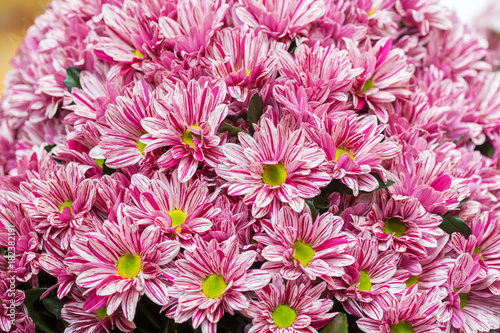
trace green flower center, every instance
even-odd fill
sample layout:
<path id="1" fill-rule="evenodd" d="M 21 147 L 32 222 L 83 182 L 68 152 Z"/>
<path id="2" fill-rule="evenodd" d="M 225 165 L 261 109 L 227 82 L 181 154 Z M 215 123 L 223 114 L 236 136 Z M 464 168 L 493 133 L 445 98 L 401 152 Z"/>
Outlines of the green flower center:
<path id="1" fill-rule="evenodd" d="M 459 293 L 458 295 L 460 299 L 460 308 L 462 309 L 466 306 L 468 298 L 468 297 L 466 293 Z"/>
<path id="2" fill-rule="evenodd" d="M 352 159 L 354 159 L 354 157 L 350 151 L 346 149 L 342 148 L 337 148 L 336 151 L 336 155 L 334 161 L 338 161 L 338 160 L 342 154 L 346 153 Z"/>
<path id="3" fill-rule="evenodd" d="M 400 218 L 394 217 L 384 221 L 384 228 L 383 230 L 385 234 L 394 234 L 395 237 L 399 237 L 403 236 L 408 229 L 404 223 L 403 222 L 402 223 Z"/>
<path id="4" fill-rule="evenodd" d="M 59 207 L 59 211 L 61 212 L 65 209 L 63 208 L 69 207 L 69 208 L 71 212 L 71 214 L 73 214 L 72 205 L 75 202 L 71 201 L 67 201 L 65 202 Z"/>
<path id="5" fill-rule="evenodd" d="M 356 282 L 358 285 L 358 289 L 361 291 L 371 291 L 372 285 L 368 274 L 364 271 L 360 271 L 360 279 Z"/>
<path id="6" fill-rule="evenodd" d="M 481 249 L 477 247 L 475 247 L 473 252 L 473 256 L 475 254 L 481 254 L 480 257 L 483 261 L 484 259 L 484 258 L 482 254 L 481 253 Z"/>
<path id="7" fill-rule="evenodd" d="M 168 213 L 168 214 L 171 218 L 172 222 L 172 227 L 177 226 L 176 232 L 181 232 L 182 225 L 185 221 L 187 217 L 187 214 L 186 214 L 181 210 L 176 209 Z"/>
<path id="8" fill-rule="evenodd" d="M 282 184 L 286 181 L 287 177 L 287 171 L 283 164 L 279 163 L 277 164 L 273 164 L 264 166 L 263 171 L 262 177 L 262 181 L 266 184 L 272 186 L 278 186 Z"/>
<path id="9" fill-rule="evenodd" d="M 139 50 L 135 50 L 134 55 L 135 56 L 139 58 L 143 58 L 145 57 Z"/>
<path id="10" fill-rule="evenodd" d="M 220 298 L 222 294 L 226 289 L 227 285 L 224 280 L 223 277 L 217 274 L 213 274 L 209 276 L 202 282 L 202 293 L 208 298 L 214 299 L 215 298 Z"/>
<path id="11" fill-rule="evenodd" d="M 105 159 L 94 159 L 98 166 L 102 169 L 104 168 L 104 165 Z"/>
<path id="12" fill-rule="evenodd" d="M 134 254 L 127 254 L 122 256 L 119 260 L 117 264 L 118 275 L 124 278 L 135 278 L 142 269 L 141 256 L 137 254 L 133 255 Z"/>
<path id="13" fill-rule="evenodd" d="M 403 321 L 395 325 L 391 326 L 391 329 L 392 333 L 414 333 L 414 331 L 411 324 L 408 323 Z"/>
<path id="14" fill-rule="evenodd" d="M 409 288 L 414 285 L 418 283 L 419 279 L 419 276 L 417 275 L 415 276 L 410 276 L 405 282 L 407 288 Z"/>
<path id="15" fill-rule="evenodd" d="M 193 136 L 201 140 L 201 136 L 193 133 L 190 129 L 187 129 L 185 133 L 182 136 L 182 141 L 186 144 L 194 148 L 196 148 L 194 143 Z M 200 129 L 200 127 L 196 125 L 192 125 L 191 128 L 196 129 Z"/>
<path id="16" fill-rule="evenodd" d="M 272 313 L 272 315 L 275 325 L 279 328 L 285 328 L 290 327 L 294 323 L 297 316 L 297 314 L 295 310 L 287 305 L 283 304 L 276 307 Z"/>
<path id="17" fill-rule="evenodd" d="M 370 79 L 368 79 L 365 83 L 360 92 L 360 93 L 364 93 L 369 90 L 375 87 L 374 81 Z"/>
<path id="18" fill-rule="evenodd" d="M 138 141 L 137 146 L 139 150 L 142 155 L 145 155 L 144 150 L 147 145 L 148 144 L 143 143 L 140 141 Z"/>
<path id="19" fill-rule="evenodd" d="M 105 318 L 110 317 L 107 313 L 107 309 L 106 305 L 100 308 L 96 311 L 96 314 L 99 319 L 99 320 L 103 320 Z"/>
<path id="20" fill-rule="evenodd" d="M 302 242 L 297 240 L 294 244 L 294 258 L 298 260 L 300 264 L 304 267 L 306 267 L 314 257 L 315 253 L 314 249 L 307 243 Z"/>

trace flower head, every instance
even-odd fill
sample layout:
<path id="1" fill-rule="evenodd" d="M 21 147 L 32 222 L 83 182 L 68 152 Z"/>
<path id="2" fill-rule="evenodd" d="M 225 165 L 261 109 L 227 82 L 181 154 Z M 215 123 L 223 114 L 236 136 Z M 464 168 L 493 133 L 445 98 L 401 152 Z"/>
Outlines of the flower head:
<path id="1" fill-rule="evenodd" d="M 304 276 L 292 281 L 285 281 L 278 275 L 274 275 L 271 283 L 256 292 L 257 296 L 257 300 L 251 302 L 250 306 L 246 312 L 252 319 L 252 325 L 249 330 L 249 333 L 282 332 L 294 332 L 303 333 L 318 332 L 315 330 L 322 327 L 337 314 L 329 312 L 333 304 L 333 300 L 321 298 L 322 294 L 326 287 L 326 283 L 323 282 L 312 287 L 310 281 Z"/>
<path id="2" fill-rule="evenodd" d="M 245 133 L 239 133 L 240 144 L 226 144 L 224 150 L 227 160 L 217 168 L 217 174 L 228 181 L 228 194 L 234 196 L 243 195 L 245 203 L 253 204 L 252 213 L 255 217 L 261 217 L 267 214 L 273 202 L 281 202 L 288 205 L 298 212 L 302 211 L 305 198 L 312 198 L 320 193 L 319 188 L 327 185 L 330 180 L 326 173 L 319 171 L 318 167 L 323 161 L 325 156 L 321 149 L 314 145 L 306 144 L 302 129 L 293 131 L 280 124 L 276 126 L 268 119 L 262 119 L 258 130 L 253 137 Z"/>
<path id="3" fill-rule="evenodd" d="M 262 268 L 281 275 L 286 279 L 297 279 L 303 274 L 313 280 L 324 275 L 338 277 L 344 274 L 343 267 L 353 264 L 354 260 L 348 253 L 349 247 L 354 242 L 345 233 L 341 232 L 343 223 L 341 218 L 329 213 L 318 216 L 314 224 L 310 213 L 297 214 L 290 207 L 283 207 L 277 215 L 273 215 L 270 221 L 261 222 L 266 234 L 254 236 L 254 239 L 265 246 L 262 251 L 262 256 L 268 261 L 263 264 Z"/>

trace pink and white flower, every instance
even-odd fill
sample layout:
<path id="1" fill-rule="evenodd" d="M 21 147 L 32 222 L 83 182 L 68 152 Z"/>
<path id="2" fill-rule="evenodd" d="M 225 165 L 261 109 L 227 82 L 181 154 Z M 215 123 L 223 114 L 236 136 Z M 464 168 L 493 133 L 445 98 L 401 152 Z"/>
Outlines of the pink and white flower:
<path id="1" fill-rule="evenodd" d="M 344 273 L 343 267 L 354 264 L 354 258 L 347 253 L 355 241 L 342 231 L 343 223 L 341 218 L 330 213 L 326 213 L 317 217 L 314 223 L 310 213 L 306 212 L 299 214 L 288 207 L 283 207 L 277 215 L 271 214 L 271 220 L 261 220 L 262 226 L 265 233 L 254 236 L 254 239 L 264 246 L 261 254 L 267 261 L 262 265 L 262 269 L 279 274 L 285 279 L 294 280 L 305 274 L 309 279 L 314 280 L 323 276 L 341 277 Z"/>
<path id="2" fill-rule="evenodd" d="M 209 243 L 197 238 L 197 245 L 192 252 L 188 251 L 183 253 L 183 258 L 176 261 L 176 270 L 167 271 L 166 276 L 174 282 L 169 294 L 176 299 L 172 308 L 167 312 L 167 316 L 174 318 L 176 322 L 182 323 L 191 318 L 194 329 L 200 327 L 203 333 L 216 332 L 216 325 L 226 311 L 231 315 L 236 311 L 241 311 L 248 308 L 250 302 L 244 292 L 259 290 L 269 283 L 270 277 L 267 272 L 260 270 L 249 270 L 256 258 L 257 253 L 253 251 L 240 252 L 237 238 L 234 236 L 219 244 L 214 238 Z"/>
<path id="3" fill-rule="evenodd" d="M 226 159 L 217 169 L 218 175 L 227 181 L 228 194 L 234 196 L 244 196 L 245 203 L 252 205 L 252 215 L 257 218 L 265 216 L 273 203 L 282 203 L 287 204 L 297 212 L 302 211 L 305 203 L 304 199 L 314 197 L 320 193 L 320 187 L 326 186 L 330 180 L 329 176 L 325 173 L 320 171 L 319 167 L 325 158 L 323 151 L 315 145 L 306 143 L 302 130 L 292 130 L 281 124 L 275 126 L 270 119 L 262 119 L 259 128 L 252 137 L 245 133 L 239 133 L 240 144 L 227 143 L 224 147 Z"/>
<path id="4" fill-rule="evenodd" d="M 153 226 L 146 228 L 142 233 L 127 217 L 120 217 L 118 225 L 107 220 L 102 226 L 102 230 L 85 233 L 81 238 L 75 239 L 72 243 L 73 255 L 69 255 L 66 262 L 76 273 L 77 277 L 76 281 L 77 285 L 85 290 L 84 295 L 91 293 L 93 297 L 87 297 L 84 306 L 85 311 L 96 311 L 106 305 L 106 314 L 112 315 L 120 306 L 126 319 L 130 321 L 134 319 L 137 304 L 141 296 L 145 295 L 154 302 L 160 305 L 166 305 L 168 301 L 167 281 L 162 276 L 163 270 L 170 261 L 176 257 L 180 247 L 176 241 L 163 240 L 160 231 Z"/>
<path id="5" fill-rule="evenodd" d="M 324 151 L 326 155 L 326 161 L 323 165 L 323 170 L 332 175 L 333 179 L 339 179 L 347 186 L 353 190 L 353 194 L 357 196 L 360 191 L 371 192 L 379 188 L 379 181 L 370 173 L 376 173 L 386 182 L 386 171 L 382 166 L 383 161 L 392 159 L 400 152 L 400 146 L 396 143 L 388 140 L 384 141 L 384 125 L 378 125 L 376 117 L 372 116 L 363 117 L 352 115 L 335 119 L 328 116 L 320 127 L 307 126 L 307 133 Z"/>
<path id="6" fill-rule="evenodd" d="M 333 305 L 333 301 L 321 297 L 326 288 L 326 283 L 322 282 L 314 286 L 311 285 L 309 280 L 303 275 L 298 279 L 285 282 L 279 275 L 274 275 L 271 283 L 256 292 L 257 296 L 257 300 L 251 302 L 250 307 L 246 310 L 246 314 L 252 318 L 252 325 L 249 329 L 248 333 L 286 332 L 309 333 L 317 333 L 319 329 L 326 325 L 336 314 L 329 312 Z"/>
<path id="7" fill-rule="evenodd" d="M 215 167 L 223 155 L 220 149 L 221 138 L 217 134 L 219 128 L 228 113 L 228 108 L 224 102 L 226 95 L 226 87 L 223 81 L 213 83 L 208 80 L 197 81 L 193 80 L 185 87 L 178 82 L 173 93 L 160 100 L 156 100 L 154 105 L 158 117 L 148 117 L 142 121 L 142 125 L 149 134 L 145 135 L 141 141 L 147 144 L 144 150 L 145 153 L 164 147 L 170 148 L 155 161 L 159 166 L 164 168 L 177 167 L 179 180 L 185 182 L 192 178 L 201 162 L 211 167 Z"/>

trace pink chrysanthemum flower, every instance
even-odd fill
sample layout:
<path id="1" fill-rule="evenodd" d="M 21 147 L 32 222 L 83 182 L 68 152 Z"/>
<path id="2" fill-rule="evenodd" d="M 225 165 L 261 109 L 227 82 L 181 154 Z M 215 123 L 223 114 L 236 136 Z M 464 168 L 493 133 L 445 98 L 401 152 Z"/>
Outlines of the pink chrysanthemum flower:
<path id="1" fill-rule="evenodd" d="M 421 34 L 425 35 L 429 32 L 431 27 L 442 30 L 447 30 L 453 27 L 452 23 L 449 17 L 449 12 L 438 3 L 438 0 L 405 0 L 397 3 L 396 7 L 398 11 L 402 16 L 404 23 L 408 26 L 417 26 Z"/>
<path id="2" fill-rule="evenodd" d="M 353 217 L 355 226 L 362 230 L 368 230 L 376 237 L 379 242 L 379 248 L 382 252 L 388 249 L 393 249 L 397 252 L 401 252 L 410 253 L 420 258 L 425 259 L 428 255 L 427 248 L 433 248 L 437 247 L 437 238 L 443 235 L 443 230 L 436 227 L 442 223 L 442 218 L 434 214 L 428 213 L 416 198 L 409 197 L 398 200 L 391 198 L 387 201 L 387 196 L 381 195 L 373 206 L 373 210 L 365 217 Z"/>
<path id="3" fill-rule="evenodd" d="M 457 258 L 454 267 L 449 271 L 447 287 L 448 295 L 438 315 L 438 319 L 447 324 L 447 329 L 451 332 L 467 333 L 470 332 L 486 332 L 500 328 L 500 296 L 494 296 L 487 288 L 498 278 L 493 276 L 488 276 L 484 267 L 468 253 L 464 253 Z"/>
<path id="4" fill-rule="evenodd" d="M 307 26 L 312 22 L 324 15 L 325 11 L 325 4 L 324 0 L 261 0 L 239 0 L 234 9 L 236 17 L 244 24 L 254 29 L 261 28 L 270 35 L 276 38 L 292 38 L 299 34 L 307 34 Z"/>
<path id="5" fill-rule="evenodd" d="M 223 24 L 224 17 L 229 7 L 225 0 L 181 0 L 176 2 L 176 18 L 170 17 L 170 15 L 164 16 L 159 19 L 160 30 L 164 38 L 164 44 L 178 52 L 189 60 L 195 60 L 190 64 L 197 65 L 196 59 L 198 54 L 204 51 L 211 41 L 214 34 Z"/>
<path id="6" fill-rule="evenodd" d="M 16 278 L 4 272 L 0 271 L 0 331 L 4 332 L 35 333 L 34 323 L 28 315 L 27 309 L 23 303 L 25 299 L 25 295 L 23 291 L 16 289 Z"/>
<path id="7" fill-rule="evenodd" d="M 140 140 L 146 131 L 141 124 L 141 120 L 154 115 L 153 109 L 149 107 L 151 102 L 151 98 L 149 88 L 147 84 L 143 82 L 138 82 L 131 88 L 126 90 L 123 96 L 117 97 L 114 103 L 108 106 L 106 111 L 104 123 L 100 126 L 103 133 L 100 144 L 90 151 L 90 156 L 95 159 L 101 160 L 105 159 L 106 165 L 112 168 L 121 168 L 138 164 L 144 160 L 146 143 Z"/>
<path id="8" fill-rule="evenodd" d="M 402 292 L 405 287 L 404 281 L 395 277 L 397 267 L 398 257 L 391 251 L 379 252 L 377 241 L 365 234 L 361 234 L 357 239 L 358 244 L 353 247 L 351 255 L 355 258 L 355 263 L 345 268 L 345 274 L 339 279 L 325 279 L 333 290 L 336 298 L 343 303 L 344 308 L 349 312 L 359 317 L 363 317 L 365 312 L 370 317 L 376 319 L 381 319 L 385 310 L 384 302 L 387 302 L 387 296 L 391 293 L 395 293 Z"/>
<path id="9" fill-rule="evenodd" d="M 191 252 L 184 252 L 184 258 L 176 261 L 177 270 L 165 273 L 173 278 L 173 286 L 170 290 L 171 296 L 177 298 L 176 304 L 167 312 L 167 316 L 172 317 L 179 323 L 184 322 L 191 318 L 194 329 L 200 326 L 203 333 L 209 333 L 216 332 L 216 325 L 226 311 L 232 315 L 236 311 L 241 311 L 249 307 L 249 301 L 244 292 L 261 289 L 269 283 L 270 277 L 267 272 L 260 270 L 249 270 L 256 258 L 257 253 L 253 251 L 239 252 L 237 236 L 233 236 L 220 244 L 214 239 L 209 242 L 205 242 L 198 237 L 196 248 Z"/>
<path id="10" fill-rule="evenodd" d="M 439 292 L 437 288 L 431 290 L 423 293 L 418 293 L 418 286 L 413 286 L 404 292 L 399 300 L 394 296 L 390 299 L 382 320 L 376 320 L 368 317 L 359 319 L 356 323 L 361 330 L 368 333 L 379 333 L 394 332 L 406 333 L 415 332 L 438 333 L 442 332 L 441 326 L 437 320 L 436 315 L 441 303 Z"/>
<path id="11" fill-rule="evenodd" d="M 118 310 L 111 315 L 107 314 L 106 306 L 104 306 L 95 311 L 88 312 L 84 308 L 84 302 L 83 301 L 71 301 L 66 303 L 61 311 L 61 317 L 69 324 L 64 332 L 70 333 L 70 332 L 93 333 L 108 332 L 114 329 L 115 327 L 122 332 L 131 332 L 136 328 L 135 324 L 125 318 L 122 311 Z"/>
<path id="12" fill-rule="evenodd" d="M 95 293 L 95 296 L 86 298 L 84 309 L 88 311 L 96 311 L 103 306 L 107 306 L 106 312 L 109 316 L 114 313 L 120 305 L 126 319 L 132 321 L 135 315 L 138 300 L 144 294 L 154 302 L 160 305 L 165 305 L 168 301 L 168 295 L 166 282 L 162 276 L 163 269 L 178 254 L 180 247 L 177 241 L 162 240 L 160 231 L 153 226 L 146 228 L 141 234 L 138 228 L 129 218 L 119 217 L 119 225 L 108 221 L 103 224 L 101 231 L 87 232 L 80 238 L 72 240 L 72 249 L 76 253 L 65 261 L 69 266 L 74 265 L 78 270 L 76 284 L 85 290 L 84 294 Z"/>
<path id="13" fill-rule="evenodd" d="M 325 152 L 327 161 L 323 165 L 323 169 L 335 179 L 339 179 L 347 186 L 352 189 L 355 196 L 361 191 L 371 192 L 379 188 L 379 182 L 371 173 L 376 173 L 386 182 L 386 172 L 381 163 L 396 156 L 400 150 L 400 146 L 394 142 L 388 141 L 383 142 L 384 138 L 383 133 L 385 126 L 377 124 L 377 118 L 373 116 L 360 117 L 355 115 L 351 115 L 339 119 L 327 118 L 319 129 L 311 126 L 306 127 L 309 135 Z"/>
<path id="14" fill-rule="evenodd" d="M 348 51 L 338 49 L 333 46 L 323 47 L 318 43 L 309 48 L 306 44 L 298 45 L 293 55 L 284 50 L 278 51 L 279 57 L 279 71 L 282 76 L 274 88 L 274 96 L 281 106 L 298 118 L 318 125 L 327 113 L 349 108 L 348 93 L 355 81 L 355 77 L 363 72 L 363 68 L 353 68 Z M 302 104 L 301 96 L 307 104 L 306 109 Z"/>
<path id="15" fill-rule="evenodd" d="M 132 175 L 130 190 L 134 201 L 137 207 L 129 206 L 124 207 L 124 212 L 134 218 L 141 225 L 155 225 L 164 233 L 170 236 L 174 235 L 183 247 L 189 247 L 194 245 L 192 235 L 206 233 L 212 226 L 212 219 L 219 214 L 220 209 L 214 208 L 213 203 L 218 192 L 210 194 L 206 183 L 200 180 L 190 180 L 184 183 L 180 182 L 175 171 L 170 178 L 161 173 L 155 173 L 152 179 L 139 174 Z"/>
<path id="16" fill-rule="evenodd" d="M 306 212 L 299 214 L 288 207 L 283 207 L 278 214 L 272 215 L 270 221 L 261 221 L 265 234 L 254 236 L 255 240 L 264 245 L 261 255 L 267 260 L 261 267 L 273 273 L 278 273 L 285 279 L 294 280 L 305 274 L 308 278 L 313 280 L 324 275 L 339 277 L 345 273 L 343 267 L 354 264 L 354 258 L 348 254 L 349 248 L 354 241 L 341 231 L 343 224 L 342 219 L 330 213 L 326 213 L 317 217 L 314 224 L 310 213 Z"/>
<path id="17" fill-rule="evenodd" d="M 32 202 L 24 204 L 30 212 L 32 218 L 38 222 L 35 226 L 38 232 L 43 233 L 45 237 L 53 237 L 60 236 L 61 241 L 60 245 L 62 249 L 68 249 L 70 241 L 74 234 L 76 228 L 82 226 L 84 219 L 88 216 L 95 201 L 96 191 L 96 186 L 94 181 L 90 179 L 85 179 L 84 173 L 80 167 L 75 163 L 71 163 L 64 167 L 60 167 L 48 168 L 42 176 L 32 173 L 28 173 L 28 180 L 25 185 L 27 191 L 31 191 Z"/>
<path id="18" fill-rule="evenodd" d="M 224 148 L 227 160 L 217 168 L 217 173 L 228 182 L 228 194 L 233 196 L 244 195 L 244 202 L 252 205 L 252 213 L 255 218 L 266 216 L 273 202 L 281 202 L 289 205 L 297 212 L 302 211 L 305 203 L 304 199 L 314 197 L 320 193 L 320 187 L 324 187 L 329 183 L 330 179 L 326 173 L 319 171 L 318 167 L 323 161 L 325 156 L 323 151 L 315 145 L 306 143 L 302 130 L 293 131 L 280 124 L 276 126 L 268 119 L 264 118 L 260 121 L 260 125 L 253 137 L 245 133 L 239 133 L 240 144 L 226 144 Z"/>
<path id="19" fill-rule="evenodd" d="M 277 62 L 276 49 L 285 49 L 285 44 L 272 40 L 262 31 L 257 32 L 252 30 L 245 31 L 241 28 L 227 29 L 220 30 L 216 37 L 215 43 L 208 47 L 206 57 L 213 76 L 224 80 L 228 88 L 228 93 L 238 101 L 243 102 L 249 97 L 250 89 L 260 88 L 276 78 L 277 72 Z"/>
<path id="20" fill-rule="evenodd" d="M 420 152 L 414 153 L 414 149 L 407 145 L 403 149 L 404 153 L 398 156 L 395 160 L 396 162 L 390 171 L 399 176 L 392 179 L 396 182 L 387 190 L 394 196 L 412 196 L 418 199 L 422 205 L 428 212 L 443 215 L 457 208 L 462 200 L 467 199 L 470 195 L 469 178 L 460 178 L 454 176 L 456 166 L 459 161 L 460 154 L 451 143 L 438 149 L 432 150 L 425 150 Z"/>
<path id="21" fill-rule="evenodd" d="M 485 212 L 473 219 L 470 225 L 473 233 L 466 239 L 461 233 L 453 233 L 451 239 L 451 243 L 454 249 L 458 253 L 468 253 L 477 259 L 477 257 L 485 263 L 489 270 L 495 270 L 500 276 L 500 263 L 499 259 L 500 255 L 500 219 L 492 219 L 489 213 Z"/>
<path id="22" fill-rule="evenodd" d="M 39 271 L 38 259 L 41 246 L 40 236 L 36 232 L 29 217 L 28 212 L 23 207 L 23 205 L 17 202 L 0 197 L 0 247 L 6 249 L 11 248 L 14 257 L 8 258 L 0 257 L 0 270 L 4 264 L 8 269 L 9 275 L 16 278 L 16 280 L 23 282 L 27 282 L 37 275 Z"/>
<path id="23" fill-rule="evenodd" d="M 226 95 L 226 87 L 223 81 L 219 81 L 213 84 L 207 80 L 196 81 L 192 79 L 185 88 L 179 82 L 172 95 L 168 95 L 162 100 L 157 100 L 154 107 L 159 117 L 155 118 L 150 117 L 142 121 L 142 125 L 150 134 L 144 136 L 142 141 L 147 144 L 145 152 L 164 147 L 171 147 L 156 160 L 159 166 L 165 168 L 178 166 L 178 177 L 181 182 L 185 182 L 192 178 L 197 169 L 200 161 L 214 168 L 222 156 L 220 149 L 221 138 L 217 134 L 220 125 L 227 115 L 228 109 L 224 102 Z"/>
<path id="24" fill-rule="evenodd" d="M 140 2 L 132 1 L 124 1 L 123 5 L 105 4 L 102 7 L 102 17 L 105 23 L 106 31 L 104 32 L 105 36 L 101 37 L 98 44 L 94 46 L 94 51 L 97 56 L 105 61 L 112 61 L 125 65 L 120 71 L 123 73 L 128 70 L 141 70 L 141 61 L 147 56 L 157 56 L 155 51 L 161 43 L 161 38 L 158 25 L 147 11 L 141 8 Z"/>
<path id="25" fill-rule="evenodd" d="M 274 275 L 271 283 L 256 292 L 257 296 L 257 300 L 251 302 L 250 307 L 245 311 L 248 316 L 252 318 L 252 326 L 249 328 L 248 333 L 265 333 L 272 332 L 317 333 L 317 330 L 326 325 L 337 313 L 329 313 L 333 304 L 333 300 L 321 298 L 322 293 L 325 291 L 326 283 L 322 282 L 313 287 L 308 279 L 303 275 L 298 279 L 284 282 L 280 275 Z"/>
<path id="26" fill-rule="evenodd" d="M 391 103 L 398 99 L 408 98 L 411 93 L 409 89 L 409 81 L 413 74 L 414 70 L 413 65 L 409 65 L 406 60 L 406 56 L 403 50 L 392 47 L 392 39 L 386 38 L 382 38 L 372 47 L 369 38 L 365 43 L 362 51 L 350 41 L 346 42 L 354 67 L 358 67 L 365 68 L 365 72 L 358 77 L 353 89 L 353 103 L 356 109 L 362 109 L 367 105 L 374 113 L 382 123 L 387 123 L 388 119 L 388 109 Z"/>

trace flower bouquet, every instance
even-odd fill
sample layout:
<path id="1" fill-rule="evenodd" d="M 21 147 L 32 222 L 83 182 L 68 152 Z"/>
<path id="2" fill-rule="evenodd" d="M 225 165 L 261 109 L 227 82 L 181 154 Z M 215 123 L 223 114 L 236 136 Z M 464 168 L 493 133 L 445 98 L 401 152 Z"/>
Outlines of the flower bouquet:
<path id="1" fill-rule="evenodd" d="M 316 333 L 375 332 L 386 333 L 487 332 L 500 327 L 500 79 L 486 40 L 433 0 L 58 0 L 35 22 L 13 62 L 0 110 L 0 332 L 177 332 Z"/>

